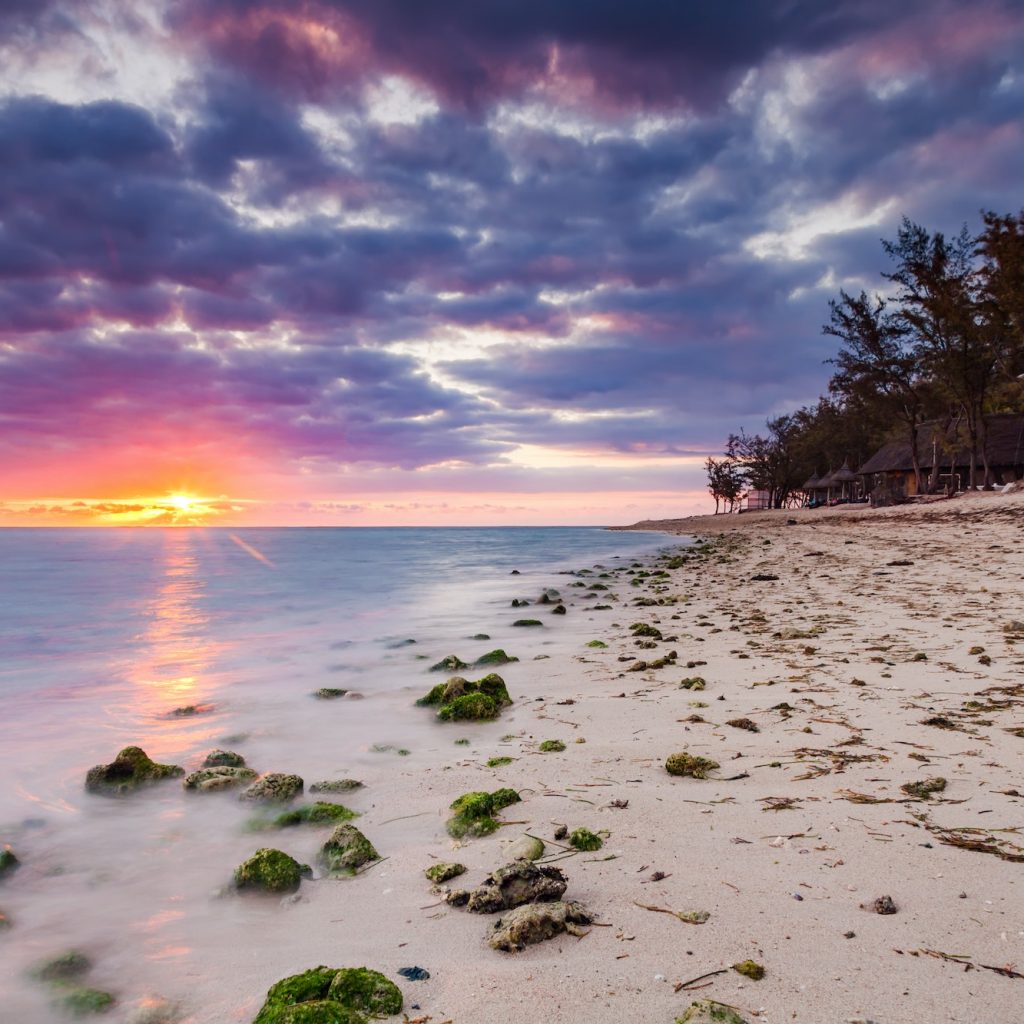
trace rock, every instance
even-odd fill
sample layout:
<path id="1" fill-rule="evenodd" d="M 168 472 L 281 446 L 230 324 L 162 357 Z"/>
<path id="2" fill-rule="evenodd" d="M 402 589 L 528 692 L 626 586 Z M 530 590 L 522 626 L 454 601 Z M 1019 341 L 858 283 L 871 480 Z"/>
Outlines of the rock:
<path id="1" fill-rule="evenodd" d="M 760 731 L 758 725 L 751 719 L 743 717 L 729 720 L 725 723 L 731 727 L 755 733 Z"/>
<path id="2" fill-rule="evenodd" d="M 696 691 L 703 691 L 706 687 L 706 680 L 702 677 L 696 676 L 683 679 L 680 684 L 680 688 Z"/>
<path id="3" fill-rule="evenodd" d="M 697 779 L 707 779 L 709 772 L 720 767 L 718 763 L 713 760 L 682 752 L 670 754 L 665 763 L 666 770 L 670 775 L 690 777 Z"/>
<path id="4" fill-rule="evenodd" d="M 319 856 L 320 863 L 329 871 L 336 874 L 353 874 L 362 866 L 372 861 L 379 859 L 379 855 L 365 835 L 357 828 L 350 824 L 342 824 L 337 827 L 322 847 Z"/>
<path id="5" fill-rule="evenodd" d="M 0 850 L 0 879 L 7 877 L 15 871 L 20 865 L 20 861 L 9 847 Z"/>
<path id="6" fill-rule="evenodd" d="M 631 625 L 630 629 L 634 637 L 646 637 L 657 640 L 662 639 L 662 632 L 657 628 L 644 622 L 638 622 Z"/>
<path id="7" fill-rule="evenodd" d="M 187 775 L 183 782 L 183 787 L 187 790 L 206 792 L 236 787 L 250 783 L 258 777 L 257 772 L 249 768 L 241 767 L 220 766 L 200 769 Z"/>
<path id="8" fill-rule="evenodd" d="M 207 754 L 202 767 L 206 768 L 221 767 L 244 768 L 246 764 L 244 757 L 237 753 L 226 750 L 216 749 Z"/>
<path id="9" fill-rule="evenodd" d="M 539 751 L 544 753 L 553 752 L 562 752 L 567 748 L 562 740 L 546 740 L 541 742 L 538 747 Z"/>
<path id="10" fill-rule="evenodd" d="M 732 965 L 732 970 L 752 980 L 758 981 L 763 979 L 765 975 L 765 970 L 763 966 L 750 959 L 748 959 Z"/>
<path id="11" fill-rule="evenodd" d="M 312 871 L 308 865 L 303 865 L 287 854 L 275 849 L 261 848 L 234 871 L 234 884 L 240 890 L 260 890 L 277 894 L 291 893 L 297 890 L 303 877 L 311 877 Z"/>
<path id="12" fill-rule="evenodd" d="M 413 981 L 418 981 L 430 979 L 430 972 L 423 968 L 418 966 L 400 968 L 397 972 L 399 975 Z"/>
<path id="13" fill-rule="evenodd" d="M 932 794 L 944 791 L 948 782 L 942 777 L 934 777 L 924 780 L 905 784 L 901 786 L 901 790 L 910 796 L 923 800 L 928 800 Z"/>
<path id="14" fill-rule="evenodd" d="M 676 1020 L 675 1024 L 749 1024 L 729 1006 L 710 1000 L 700 1000 L 691 1004 L 681 1017 Z"/>
<path id="15" fill-rule="evenodd" d="M 277 773 L 267 773 L 262 776 L 240 795 L 240 799 L 248 801 L 279 802 L 288 802 L 303 792 L 304 784 L 303 779 L 297 775 Z"/>
<path id="16" fill-rule="evenodd" d="M 85 986 L 76 985 L 60 989 L 59 1003 L 70 1014 L 76 1016 L 84 1016 L 105 1013 L 115 1005 L 116 1000 L 113 995 L 105 991 Z"/>
<path id="17" fill-rule="evenodd" d="M 471 913 L 493 913 L 531 903 L 559 901 L 567 888 L 567 882 L 563 873 L 555 867 L 539 866 L 525 860 L 517 860 L 498 869 L 488 876 L 480 886 L 471 891 L 456 891 L 449 894 L 448 902 L 453 905 L 466 907 Z"/>
<path id="18" fill-rule="evenodd" d="M 324 687 L 314 691 L 313 696 L 318 699 L 325 700 L 332 700 L 344 697 L 349 691 L 346 689 Z"/>
<path id="19" fill-rule="evenodd" d="M 522 905 L 504 914 L 495 922 L 488 942 L 492 949 L 513 952 L 520 951 L 527 945 L 542 942 L 564 932 L 579 936 L 584 933 L 579 926 L 592 923 L 592 917 L 578 902 L 557 902 Z"/>
<path id="20" fill-rule="evenodd" d="M 512 623 L 513 627 L 520 627 L 524 628 L 537 627 L 542 627 L 543 623 L 539 620 L 535 619 L 518 619 Z"/>
<path id="21" fill-rule="evenodd" d="M 551 614 L 556 615 L 566 615 L 567 611 L 566 607 L 562 604 L 558 604 L 553 610 L 552 608 Z"/>
<path id="22" fill-rule="evenodd" d="M 309 788 L 310 794 L 327 793 L 340 793 L 362 788 L 364 784 L 361 781 L 353 779 L 342 779 L 340 780 L 323 780 L 313 783 Z"/>
<path id="23" fill-rule="evenodd" d="M 366 1024 L 366 1016 L 383 1017 L 396 1015 L 402 1011 L 403 997 L 397 986 L 380 973 L 366 968 L 332 968 L 321 966 L 284 979 L 269 988 L 264 1004 L 252 1024 Z"/>
<path id="24" fill-rule="evenodd" d="M 67 982 L 81 978 L 92 969 L 92 962 L 86 955 L 76 950 L 71 950 L 38 965 L 30 972 L 35 979 L 46 982 Z"/>
<path id="25" fill-rule="evenodd" d="M 445 721 L 466 720 L 489 720 L 498 716 L 502 708 L 512 703 L 503 679 L 494 672 L 476 681 L 470 681 L 460 677 L 452 677 L 446 683 L 437 685 L 416 702 L 419 706 L 438 706 L 438 718 Z"/>
<path id="26" fill-rule="evenodd" d="M 438 711 L 437 717 L 443 721 L 451 721 L 472 720 L 483 721 L 492 720 L 498 717 L 500 713 L 500 706 L 491 698 L 481 693 L 475 692 L 461 695 L 441 707 Z"/>
<path id="27" fill-rule="evenodd" d="M 186 773 L 181 766 L 161 764 L 152 761 L 140 747 L 132 746 L 121 750 L 112 763 L 91 767 L 86 776 L 85 787 L 88 792 L 111 796 L 122 796 L 138 788 L 169 778 L 182 776 Z"/>
<path id="28" fill-rule="evenodd" d="M 324 825 L 347 821 L 357 816 L 356 813 L 343 805 L 329 802 L 319 801 L 312 804 L 302 806 L 286 812 L 275 818 L 273 824 L 279 828 L 291 827 L 303 824 Z"/>
<path id="29" fill-rule="evenodd" d="M 438 671 L 455 672 L 469 667 L 468 664 L 462 661 L 455 655 L 449 655 L 438 662 L 431 667 L 430 671 Z"/>
<path id="30" fill-rule="evenodd" d="M 603 845 L 603 839 L 588 829 L 581 827 L 573 831 L 569 836 L 569 843 L 578 850 L 586 852 L 592 852 L 600 849 Z"/>
<path id="31" fill-rule="evenodd" d="M 890 895 L 883 895 L 873 901 L 871 908 L 874 912 L 880 915 L 892 915 L 898 913 L 898 908 Z"/>
<path id="32" fill-rule="evenodd" d="M 498 823 L 494 819 L 494 815 L 506 807 L 521 800 L 518 793 L 510 788 L 502 788 L 491 793 L 483 792 L 469 792 L 458 797 L 449 807 L 455 812 L 447 823 L 447 830 L 453 838 L 476 837 L 490 834 L 498 828 Z"/>
<path id="33" fill-rule="evenodd" d="M 434 884 L 441 884 L 465 873 L 467 869 L 463 864 L 452 862 L 441 862 L 428 867 L 424 872 L 425 876 Z"/>
<path id="34" fill-rule="evenodd" d="M 504 855 L 511 860 L 519 860 L 534 861 L 539 859 L 544 855 L 545 845 L 539 838 L 527 835 L 523 835 L 505 848 Z"/>
<path id="35" fill-rule="evenodd" d="M 495 649 L 483 655 L 474 662 L 474 666 L 497 665 L 502 665 L 520 661 L 518 657 L 507 655 L 503 649 Z"/>

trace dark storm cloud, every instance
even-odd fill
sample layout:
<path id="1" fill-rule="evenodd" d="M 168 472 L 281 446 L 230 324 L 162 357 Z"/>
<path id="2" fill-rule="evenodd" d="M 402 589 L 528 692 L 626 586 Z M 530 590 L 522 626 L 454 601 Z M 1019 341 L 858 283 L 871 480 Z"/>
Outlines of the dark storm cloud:
<path id="1" fill-rule="evenodd" d="M 886 264 L 877 238 L 892 234 L 902 212 L 954 232 L 982 208 L 1018 209 L 1024 147 L 1024 14 L 1012 3 L 746 2 L 718 4 L 519 2 L 376 0 L 176 0 L 165 13 L 171 46 L 194 63 L 159 111 L 121 100 L 79 103 L 12 93 L 0 103 L 0 413 L 9 444 L 54 443 L 62 436 L 112 438 L 137 421 L 152 429 L 202 423 L 287 458 L 416 467 L 454 460 L 485 465 L 518 443 L 679 452 L 714 449 L 728 432 L 816 398 L 827 380 L 830 345 L 819 335 L 829 300 L 841 285 L 878 282 Z M 90 7 L 15 3 L 0 10 L 3 39 L 48 54 Z M 425 91 L 424 114 L 388 119 L 375 105 L 388 75 Z M 470 354 L 459 354 L 458 338 L 480 331 Z"/>

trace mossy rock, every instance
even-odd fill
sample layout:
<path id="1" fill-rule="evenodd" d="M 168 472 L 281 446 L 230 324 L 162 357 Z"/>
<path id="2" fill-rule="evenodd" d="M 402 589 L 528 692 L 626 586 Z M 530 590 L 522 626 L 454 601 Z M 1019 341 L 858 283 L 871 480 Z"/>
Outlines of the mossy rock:
<path id="1" fill-rule="evenodd" d="M 114 1007 L 116 1000 L 113 995 L 105 991 L 85 986 L 72 985 L 74 986 L 60 986 L 58 1001 L 60 1005 L 65 1011 L 74 1016 L 85 1016 L 105 1013 Z"/>
<path id="2" fill-rule="evenodd" d="M 430 671 L 436 671 L 457 672 L 470 666 L 453 654 L 448 656 L 431 666 Z"/>
<path id="3" fill-rule="evenodd" d="M 347 689 L 327 687 L 322 687 L 313 692 L 313 696 L 318 699 L 325 700 L 333 700 L 343 698 L 349 692 Z"/>
<path id="4" fill-rule="evenodd" d="M 758 981 L 763 979 L 765 975 L 765 968 L 760 964 L 750 959 L 747 959 L 732 965 L 732 970 L 752 980 Z"/>
<path id="5" fill-rule="evenodd" d="M 31 972 L 32 977 L 39 981 L 50 982 L 68 982 L 81 978 L 91 970 L 93 965 L 89 957 L 77 950 L 70 950 L 37 965 Z"/>
<path id="6" fill-rule="evenodd" d="M 199 792 L 208 792 L 241 786 L 250 783 L 258 777 L 257 772 L 251 769 L 243 767 L 218 766 L 209 768 L 203 768 L 189 774 L 183 781 L 183 787 L 187 790 Z"/>
<path id="7" fill-rule="evenodd" d="M 553 752 L 562 752 L 567 748 L 563 741 L 555 739 L 550 739 L 541 742 L 538 747 L 539 751 L 546 753 Z"/>
<path id="8" fill-rule="evenodd" d="M 360 868 L 368 863 L 379 859 L 379 854 L 364 834 L 357 828 L 349 823 L 337 826 L 319 852 L 319 862 L 330 872 L 336 874 L 353 874 Z"/>
<path id="9" fill-rule="evenodd" d="M 551 614 L 556 615 L 566 615 L 567 611 L 566 607 L 562 604 L 558 604 L 553 610 L 552 608 Z"/>
<path id="10" fill-rule="evenodd" d="M 404 998 L 397 986 L 380 973 L 366 968 L 330 968 L 322 966 L 284 979 L 270 988 L 264 1004 L 252 1024 L 365 1024 L 367 1016 L 386 1017 L 401 1013 Z"/>
<path id="11" fill-rule="evenodd" d="M 519 658 L 514 656 L 510 656 L 502 649 L 495 649 L 479 657 L 474 663 L 475 666 L 482 666 L 493 665 L 498 666 L 518 662 Z"/>
<path id="12" fill-rule="evenodd" d="M 447 830 L 454 838 L 479 837 L 493 833 L 500 826 L 494 817 L 499 811 L 521 799 L 515 790 L 506 787 L 490 793 L 484 792 L 469 792 L 459 797 L 449 806 L 454 813 L 447 823 Z"/>
<path id="13" fill-rule="evenodd" d="M 15 871 L 20 865 L 20 861 L 10 848 L 5 848 L 0 851 L 0 879 L 7 877 Z"/>
<path id="14" fill-rule="evenodd" d="M 638 622 L 631 625 L 630 629 L 634 637 L 645 637 L 658 640 L 662 639 L 662 634 L 659 629 L 646 623 Z"/>
<path id="15" fill-rule="evenodd" d="M 303 877 L 311 877 L 312 872 L 308 865 L 302 865 L 289 855 L 279 850 L 268 848 L 261 848 L 234 871 L 234 885 L 240 890 L 258 890 L 278 894 L 295 892 L 298 888 Z"/>
<path id="16" fill-rule="evenodd" d="M 527 628 L 538 627 L 542 627 L 543 625 L 542 620 L 532 619 L 518 619 L 512 623 L 513 627 Z"/>
<path id="17" fill-rule="evenodd" d="M 934 777 L 924 780 L 905 784 L 901 786 L 901 790 L 910 796 L 922 800 L 928 800 L 933 794 L 945 791 L 948 781 L 942 777 Z"/>
<path id="18" fill-rule="evenodd" d="M 602 838 L 586 828 L 582 827 L 573 831 L 569 836 L 569 843 L 578 850 L 586 852 L 592 852 L 601 849 L 603 842 Z"/>
<path id="19" fill-rule="evenodd" d="M 492 720 L 498 717 L 500 713 L 500 707 L 494 700 L 482 693 L 474 692 L 461 695 L 455 698 L 441 707 L 438 712 L 438 718 L 443 721 L 478 720 Z"/>
<path id="20" fill-rule="evenodd" d="M 274 773 L 266 773 L 240 795 L 240 799 L 249 801 L 285 803 L 295 798 L 303 792 L 304 782 L 302 778 L 294 774 Z"/>
<path id="21" fill-rule="evenodd" d="M 477 681 L 471 681 L 457 676 L 435 686 L 416 703 L 422 706 L 439 706 L 438 718 L 444 721 L 471 720 L 489 720 L 497 717 L 503 707 L 512 703 L 503 679 L 497 673 L 491 673 Z"/>
<path id="22" fill-rule="evenodd" d="M 706 680 L 702 677 L 696 676 L 683 679 L 680 684 L 680 688 L 695 691 L 702 691 L 706 689 Z"/>
<path id="23" fill-rule="evenodd" d="M 220 749 L 216 749 L 207 754 L 202 766 L 204 768 L 223 767 L 242 768 L 246 767 L 246 762 L 244 757 L 236 752 Z"/>
<path id="24" fill-rule="evenodd" d="M 700 1000 L 691 1004 L 681 1017 L 676 1019 L 675 1024 L 748 1024 L 732 1007 L 710 1000 Z"/>
<path id="25" fill-rule="evenodd" d="M 347 792 L 358 789 L 365 785 L 359 780 L 353 779 L 342 779 L 340 780 L 321 780 L 310 785 L 309 790 L 310 794 L 327 793 L 336 793 Z"/>
<path id="26" fill-rule="evenodd" d="M 435 884 L 441 884 L 465 873 L 467 869 L 465 865 L 455 862 L 443 862 L 432 865 L 425 870 L 424 873 L 428 880 Z"/>
<path id="27" fill-rule="evenodd" d="M 318 801 L 312 804 L 302 806 L 286 812 L 274 819 L 273 825 L 279 828 L 291 827 L 305 824 L 320 825 L 333 824 L 350 820 L 358 816 L 357 813 L 340 804 L 322 801 Z"/>
<path id="28" fill-rule="evenodd" d="M 504 766 L 513 763 L 515 759 L 508 756 L 497 756 L 491 758 L 486 762 L 486 766 L 490 768 L 495 768 Z"/>
<path id="29" fill-rule="evenodd" d="M 607 649 L 608 644 L 600 640 L 595 639 L 590 641 L 585 645 L 589 648 L 600 649 Z"/>
<path id="30" fill-rule="evenodd" d="M 85 787 L 88 792 L 111 796 L 122 796 L 136 789 L 168 778 L 181 777 L 186 773 L 181 766 L 155 763 L 140 747 L 132 746 L 121 750 L 112 763 L 91 767 L 86 776 Z"/>
<path id="31" fill-rule="evenodd" d="M 709 772 L 720 768 L 719 764 L 713 760 L 689 754 L 685 752 L 670 754 L 665 763 L 665 769 L 670 775 L 688 777 L 699 779 L 707 779 Z"/>

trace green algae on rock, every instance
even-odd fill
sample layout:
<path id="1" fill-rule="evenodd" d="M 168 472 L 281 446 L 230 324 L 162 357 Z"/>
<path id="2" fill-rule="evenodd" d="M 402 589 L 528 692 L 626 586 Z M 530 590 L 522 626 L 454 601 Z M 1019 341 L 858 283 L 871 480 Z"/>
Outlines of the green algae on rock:
<path id="1" fill-rule="evenodd" d="M 223 767 L 242 768 L 246 767 L 246 762 L 244 756 L 232 751 L 219 749 L 215 749 L 206 755 L 202 767 L 204 768 Z"/>
<path id="2" fill-rule="evenodd" d="M 702 677 L 696 676 L 683 679 L 680 684 L 680 688 L 696 691 L 703 691 L 706 687 L 706 680 Z"/>
<path id="3" fill-rule="evenodd" d="M 484 792 L 468 792 L 459 797 L 449 806 L 454 813 L 447 823 L 447 830 L 453 838 L 478 837 L 490 834 L 500 826 L 493 816 L 506 807 L 519 801 L 520 797 L 516 791 L 506 787 L 490 793 Z"/>
<path id="4" fill-rule="evenodd" d="M 576 901 L 557 901 L 553 902 L 523 905 L 505 913 L 494 923 L 488 942 L 493 949 L 509 952 L 521 951 L 527 945 L 542 942 L 564 932 L 579 936 L 586 934 L 580 926 L 590 924 L 594 918 Z"/>
<path id="5" fill-rule="evenodd" d="M 31 976 L 39 981 L 50 982 L 66 982 L 81 978 L 91 970 L 93 965 L 89 957 L 77 950 L 70 950 L 37 965 L 31 972 Z"/>
<path id="6" fill-rule="evenodd" d="M 347 821 L 357 817 L 357 813 L 340 804 L 323 801 L 318 801 L 312 804 L 305 805 L 283 813 L 274 819 L 273 826 L 280 828 L 285 828 L 304 824 L 321 825 Z"/>
<path id="7" fill-rule="evenodd" d="M 258 773 L 251 769 L 243 767 L 218 766 L 209 768 L 202 768 L 187 775 L 183 781 L 183 787 L 187 790 L 199 792 L 207 792 L 236 787 L 250 783 L 258 777 Z"/>
<path id="8" fill-rule="evenodd" d="M 456 655 L 452 654 L 431 666 L 430 671 L 438 671 L 455 672 L 469 667 L 469 665 L 459 659 Z"/>
<path id="9" fill-rule="evenodd" d="M 294 774 L 274 773 L 266 773 L 258 778 L 250 787 L 240 794 L 240 799 L 247 801 L 274 802 L 284 803 L 290 801 L 303 792 L 304 782 L 302 778 Z"/>
<path id="10" fill-rule="evenodd" d="M 492 720 L 498 717 L 500 713 L 500 706 L 491 698 L 483 693 L 473 692 L 463 694 L 453 699 L 440 707 L 437 713 L 438 719 L 442 721 L 485 721 Z"/>
<path id="11" fill-rule="evenodd" d="M 710 1000 L 700 1000 L 691 1004 L 681 1017 L 676 1019 L 675 1024 L 748 1024 L 745 1020 L 730 1006 Z"/>
<path id="12" fill-rule="evenodd" d="M 581 827 L 574 830 L 569 836 L 569 844 L 579 850 L 585 852 L 591 852 L 599 850 L 603 845 L 603 841 L 601 837 L 584 827 Z"/>
<path id="13" fill-rule="evenodd" d="M 494 913 L 527 904 L 559 901 L 567 888 L 567 881 L 563 873 L 557 868 L 549 866 L 540 866 L 528 860 L 517 860 L 492 872 L 479 887 L 472 890 L 457 890 L 448 894 L 447 901 L 450 905 L 461 906 L 474 913 Z"/>
<path id="14" fill-rule="evenodd" d="M 360 780 L 352 779 L 341 779 L 339 780 L 321 780 L 310 785 L 309 790 L 310 794 L 329 793 L 340 793 L 362 788 L 364 784 Z"/>
<path id="15" fill-rule="evenodd" d="M 497 756 L 491 758 L 486 762 L 486 766 L 490 768 L 495 768 L 504 766 L 513 763 L 515 759 L 508 756 Z"/>
<path id="16" fill-rule="evenodd" d="M 554 739 L 550 739 L 541 742 L 538 747 L 539 751 L 544 753 L 555 752 L 563 752 L 566 748 L 564 741 Z"/>
<path id="17" fill-rule="evenodd" d="M 542 620 L 532 619 L 518 619 L 512 623 L 513 627 L 529 628 L 532 627 L 542 627 L 543 625 Z"/>
<path id="18" fill-rule="evenodd" d="M 85 986 L 71 985 L 73 986 L 61 986 L 56 990 L 59 994 L 58 1001 L 62 1008 L 72 1015 L 77 1016 L 84 1016 L 105 1013 L 115 1005 L 116 1000 L 113 995 L 105 991 Z"/>
<path id="19" fill-rule="evenodd" d="M 645 637 L 658 640 L 662 639 L 662 632 L 657 628 L 644 622 L 638 622 L 631 625 L 630 629 L 634 637 Z"/>
<path id="20" fill-rule="evenodd" d="M 302 878 L 312 876 L 312 871 L 308 865 L 302 865 L 289 855 L 281 851 L 270 848 L 261 848 L 234 871 L 234 884 L 238 890 L 260 890 L 276 894 L 293 892 L 298 889 Z"/>
<path id="21" fill-rule="evenodd" d="M 455 862 L 440 862 L 425 869 L 424 873 L 428 880 L 435 884 L 441 884 L 465 873 L 467 869 L 465 865 Z"/>
<path id="22" fill-rule="evenodd" d="M 347 689 L 327 687 L 323 687 L 318 689 L 312 694 L 315 698 L 323 700 L 335 700 L 343 697 L 349 692 Z"/>
<path id="23" fill-rule="evenodd" d="M 20 861 L 9 847 L 0 850 L 0 880 L 13 873 L 20 865 Z"/>
<path id="24" fill-rule="evenodd" d="M 607 649 L 608 644 L 600 640 L 595 639 L 588 642 L 584 645 L 590 648 L 601 649 Z"/>
<path id="25" fill-rule="evenodd" d="M 680 752 L 669 755 L 665 763 L 665 769 L 670 775 L 689 777 L 702 780 L 707 779 L 709 772 L 719 768 L 719 764 L 713 760 L 689 754 L 685 752 Z"/>
<path id="26" fill-rule="evenodd" d="M 765 975 L 765 968 L 760 964 L 750 959 L 745 960 L 732 965 L 732 970 L 752 980 L 758 981 L 763 979 Z"/>
<path id="27" fill-rule="evenodd" d="M 132 746 L 121 749 L 112 763 L 91 767 L 86 776 L 85 787 L 88 792 L 111 796 L 122 796 L 138 788 L 169 778 L 184 776 L 185 772 L 181 766 L 161 764 L 152 761 L 140 747 Z"/>
<path id="28" fill-rule="evenodd" d="M 354 874 L 361 867 L 381 857 L 364 834 L 352 824 L 340 824 L 332 833 L 330 837 L 320 849 L 319 860 L 323 867 L 333 874 Z"/>
<path id="29" fill-rule="evenodd" d="M 514 656 L 510 656 L 502 649 L 495 649 L 483 655 L 475 660 L 474 666 L 501 665 L 518 662 L 519 658 Z"/>
<path id="30" fill-rule="evenodd" d="M 284 979 L 269 988 L 265 1003 L 251 1024 L 365 1024 L 367 1017 L 385 1017 L 400 1014 L 403 1004 L 402 993 L 394 983 L 378 972 L 365 968 L 332 968 L 321 966 Z"/>
<path id="31" fill-rule="evenodd" d="M 922 800 L 928 800 L 935 793 L 944 791 L 948 781 L 942 777 L 933 777 L 925 780 L 903 784 L 900 789 L 910 796 Z"/>
<path id="32" fill-rule="evenodd" d="M 443 721 L 472 720 L 489 720 L 498 717 L 502 708 L 512 703 L 503 679 L 497 673 L 490 673 L 475 682 L 457 676 L 435 686 L 416 703 L 421 706 L 438 706 L 438 718 Z"/>

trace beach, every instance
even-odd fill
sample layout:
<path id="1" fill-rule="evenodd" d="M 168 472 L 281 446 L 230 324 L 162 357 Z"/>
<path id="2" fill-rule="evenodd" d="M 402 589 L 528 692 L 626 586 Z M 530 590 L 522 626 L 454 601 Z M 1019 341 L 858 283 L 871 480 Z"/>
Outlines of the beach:
<path id="1" fill-rule="evenodd" d="M 255 846 L 276 846 L 311 864 L 330 829 L 312 827 L 253 835 L 233 793 L 183 798 L 171 780 L 119 802 L 86 797 L 81 814 L 139 822 L 159 806 L 162 842 L 127 843 L 112 866 L 87 865 L 89 883 L 117 892 L 119 870 L 133 876 L 144 858 L 202 888 L 201 898 L 175 930 L 175 887 L 165 886 L 130 934 L 93 936 L 91 984 L 119 993 L 109 1020 L 175 1019 L 193 1024 L 252 1021 L 274 981 L 318 965 L 375 968 L 400 986 L 409 1019 L 466 1024 L 498 1018 L 510 1024 L 676 1020 L 695 999 L 714 998 L 752 1022 L 1010 1022 L 1018 1019 L 1024 969 L 1024 797 L 1021 664 L 1024 659 L 1024 494 L 975 496 L 875 512 L 851 506 L 638 524 L 633 528 L 679 535 L 686 548 L 591 563 L 503 578 L 474 618 L 490 642 L 450 641 L 457 656 L 499 646 L 520 660 L 498 668 L 513 701 L 494 722 L 444 722 L 414 701 L 447 677 L 409 659 L 401 690 L 366 695 L 396 723 L 331 748 L 325 737 L 304 745 L 301 723 L 356 706 L 309 700 L 310 672 L 282 716 L 287 725 L 257 748 L 259 770 L 294 771 L 309 781 L 356 775 L 365 785 L 342 798 L 381 857 L 353 878 L 314 877 L 285 899 L 227 894 L 217 887 Z M 445 888 L 472 888 L 508 860 L 505 848 L 527 833 L 539 838 L 593 924 L 510 953 L 487 946 L 497 915 L 473 913 L 445 901 Z M 21 929 L 56 865 L 73 859 L 66 843 L 54 852 L 24 829 L 16 834 L 23 866 L 0 886 L 0 904 L 14 923 L 0 938 L 15 986 L 14 1020 L 48 1020 L 44 992 L 21 978 L 29 963 L 49 953 L 41 928 Z M 445 831 L 451 803 L 463 793 L 516 790 L 494 834 L 456 841 Z M 197 865 L 175 837 L 187 821 L 223 839 L 223 863 Z M 717 762 L 704 779 L 668 774 L 665 759 L 679 752 Z M 451 860 L 468 870 L 438 889 L 423 876 L 426 867 Z M 603 840 L 600 850 L 574 851 L 559 829 L 588 829 Z M 746 959 L 765 968 L 759 981 L 731 969 Z M 189 742 L 222 745 L 223 735 L 212 727 Z M 410 965 L 430 972 L 424 981 L 397 976 Z M 148 751 L 166 761 L 179 753 L 167 745 Z M 79 927 L 75 942 L 90 943 L 89 927 Z M 565 750 L 541 751 L 547 740 L 561 741 Z M 79 892 L 68 912 L 90 906 Z M 514 628 L 521 616 L 542 625 Z M 531 603 L 512 610 L 513 594 Z"/>

